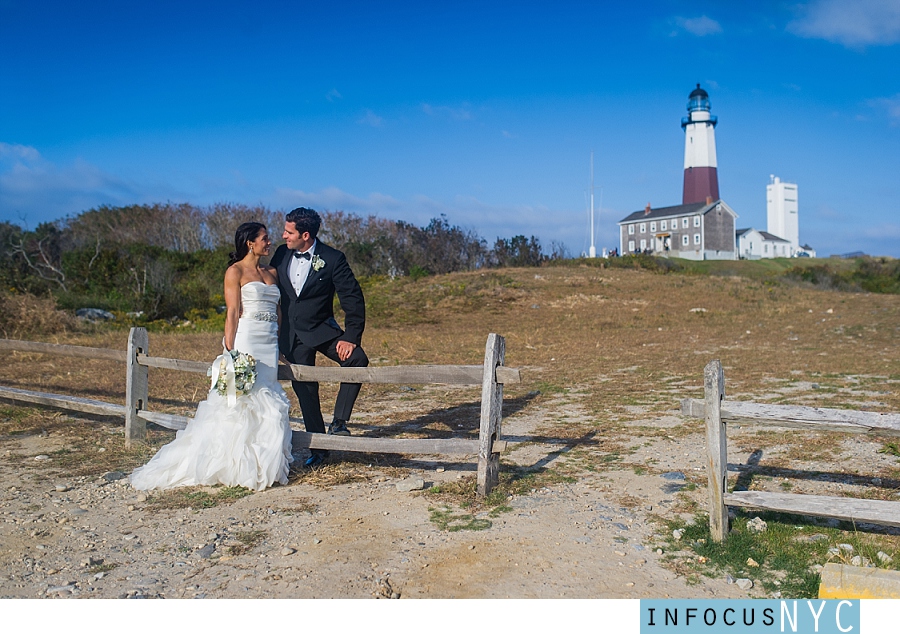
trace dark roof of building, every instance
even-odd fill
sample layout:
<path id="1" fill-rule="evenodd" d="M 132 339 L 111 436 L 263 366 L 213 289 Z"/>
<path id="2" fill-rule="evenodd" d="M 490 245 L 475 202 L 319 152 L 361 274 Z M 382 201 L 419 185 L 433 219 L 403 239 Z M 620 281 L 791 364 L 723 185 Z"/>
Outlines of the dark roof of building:
<path id="1" fill-rule="evenodd" d="M 620 221 L 620 223 L 630 222 L 644 219 L 653 220 L 675 216 L 683 216 L 698 213 L 704 213 L 715 206 L 721 199 L 708 204 L 704 202 L 650 209 L 648 214 L 646 208 L 632 213 Z"/>
<path id="2" fill-rule="evenodd" d="M 763 238 L 767 240 L 779 242 L 790 242 L 787 240 L 779 237 L 765 231 L 759 231 Z"/>
<path id="3" fill-rule="evenodd" d="M 748 232 L 752 230 L 757 231 L 761 235 L 764 240 L 779 242 L 790 242 L 786 240 L 768 232 L 760 230 L 756 230 L 753 228 L 746 228 L 742 229 L 737 229 L 735 233 L 737 238 Z"/>

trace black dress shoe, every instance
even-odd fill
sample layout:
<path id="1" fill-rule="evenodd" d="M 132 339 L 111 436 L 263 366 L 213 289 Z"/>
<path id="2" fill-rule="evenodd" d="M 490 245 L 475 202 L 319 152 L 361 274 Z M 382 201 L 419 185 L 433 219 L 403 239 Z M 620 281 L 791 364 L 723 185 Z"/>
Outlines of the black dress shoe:
<path id="1" fill-rule="evenodd" d="M 328 456 L 328 452 L 326 451 L 315 450 L 311 452 L 310 457 L 305 461 L 304 466 L 307 468 L 313 468 L 322 465 L 326 460 Z"/>
<path id="2" fill-rule="evenodd" d="M 350 436 L 351 434 L 346 425 L 347 421 L 339 419 L 334 419 L 332 423 L 329 426 L 327 433 L 329 435 L 335 435 Z"/>

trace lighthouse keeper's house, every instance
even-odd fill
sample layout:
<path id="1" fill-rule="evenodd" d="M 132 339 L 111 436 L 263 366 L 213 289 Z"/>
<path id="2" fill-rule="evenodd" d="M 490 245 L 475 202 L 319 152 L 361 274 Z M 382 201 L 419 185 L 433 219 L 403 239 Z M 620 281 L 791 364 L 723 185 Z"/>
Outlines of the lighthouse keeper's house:
<path id="1" fill-rule="evenodd" d="M 737 259 L 735 220 L 738 216 L 723 200 L 713 200 L 709 196 L 705 201 L 653 209 L 649 204 L 642 210 L 634 212 L 617 223 L 620 228 L 620 254 L 645 252 L 667 257 L 677 257 L 694 260 Z"/>

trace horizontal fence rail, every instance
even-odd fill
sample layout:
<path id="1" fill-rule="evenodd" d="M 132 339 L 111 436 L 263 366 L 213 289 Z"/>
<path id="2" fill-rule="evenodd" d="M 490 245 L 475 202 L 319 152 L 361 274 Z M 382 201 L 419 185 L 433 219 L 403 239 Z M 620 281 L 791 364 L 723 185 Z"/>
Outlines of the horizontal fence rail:
<path id="1" fill-rule="evenodd" d="M 333 436 L 292 431 L 292 447 L 299 448 L 407 454 L 478 455 L 477 487 L 478 495 L 487 495 L 499 483 L 499 454 L 507 449 L 507 442 L 500 439 L 503 384 L 521 383 L 520 369 L 504 367 L 505 343 L 503 337 L 492 333 L 487 339 L 484 365 L 436 365 L 347 368 L 324 366 L 278 365 L 278 379 L 282 381 L 339 382 L 381 384 L 439 384 L 483 387 L 479 438 L 393 438 Z M 125 417 L 126 444 L 144 440 L 146 422 L 176 431 L 185 429 L 192 418 L 148 410 L 148 368 L 206 374 L 211 365 L 207 362 L 149 356 L 147 331 L 142 328 L 131 328 L 127 351 L 27 341 L 0 339 L 0 350 L 6 350 L 122 362 L 126 364 L 126 405 L 66 395 L 47 393 L 0 386 L 0 399 L 104 416 Z M 301 424 L 303 420 L 290 418 L 292 424 Z"/>
<path id="2" fill-rule="evenodd" d="M 104 416 L 125 416 L 126 406 L 96 400 L 64 395 L 24 390 L 4 386 L 0 386 L 0 398 L 15 401 L 63 409 Z"/>
<path id="3" fill-rule="evenodd" d="M 322 449 L 367 452 L 413 454 L 451 454 L 474 455 L 479 452 L 479 441 L 475 439 L 409 439 L 401 438 L 397 439 L 354 436 L 334 436 L 296 431 L 292 431 L 292 447 L 297 448 Z M 141 419 L 172 430 L 178 431 L 186 428 L 192 418 L 184 416 L 142 410 L 136 415 Z M 503 453 L 507 447 L 507 441 L 498 440 L 493 443 L 493 453 Z M 302 419 L 290 418 L 291 423 L 302 424 Z M 124 414 L 124 407 L 120 407 L 119 415 Z"/>
<path id="4" fill-rule="evenodd" d="M 791 428 L 849 433 L 867 433 L 900 436 L 900 414 L 797 406 L 723 400 L 720 405 L 720 415 L 723 423 L 767 425 Z M 705 418 L 705 401 L 697 399 L 683 399 L 681 403 L 683 415 L 698 418 Z"/>
<path id="5" fill-rule="evenodd" d="M 348 368 L 293 365 L 283 365 L 278 367 L 278 379 L 282 380 L 386 384 L 439 384 L 462 385 L 482 385 L 484 372 L 483 366 L 460 366 L 438 365 L 366 367 Z M 521 381 L 519 369 L 497 366 L 494 371 L 495 379 L 498 384 L 517 383 Z"/>
<path id="6" fill-rule="evenodd" d="M 284 381 L 344 382 L 378 384 L 422 384 L 481 385 L 483 377 L 483 365 L 419 365 L 348 368 L 322 366 L 278 365 L 278 379 Z M 0 350 L 7 350 L 127 362 L 128 356 L 126 351 L 48 343 L 0 339 Z M 143 353 L 137 353 L 137 363 L 141 366 L 196 373 L 206 374 L 211 364 L 207 362 L 149 356 Z M 521 382 L 520 369 L 498 366 L 495 370 L 497 384 L 512 384 Z"/>
<path id="7" fill-rule="evenodd" d="M 324 366 L 278 365 L 278 380 L 285 381 L 344 382 L 378 384 L 422 384 L 481 385 L 483 376 L 483 367 L 476 365 L 421 365 L 348 368 Z M 208 362 L 191 361 L 150 356 L 143 354 L 137 354 L 137 363 L 143 366 L 206 374 L 210 366 Z M 497 383 L 521 383 L 520 369 L 498 366 L 495 371 Z"/>
<path id="8" fill-rule="evenodd" d="M 59 356 L 68 356 L 126 362 L 127 358 L 127 351 L 79 346 L 15 340 L 0 339 L 0 350 L 12 350 L 22 352 L 28 352 L 48 354 Z"/>
<path id="9" fill-rule="evenodd" d="M 733 401 L 724 400 L 725 378 L 721 363 L 715 359 L 704 368 L 705 400 L 685 399 L 681 402 L 683 415 L 706 419 L 710 530 L 712 540 L 722 542 L 729 532 L 727 507 L 732 506 L 803 515 L 825 517 L 856 522 L 900 527 L 900 502 L 761 491 L 727 491 L 727 424 L 766 425 L 817 431 L 878 434 L 895 436 L 900 435 L 900 414 Z"/>
<path id="10" fill-rule="evenodd" d="M 744 491 L 735 491 L 724 496 L 726 505 L 760 509 L 770 511 L 813 516 L 900 527 L 900 502 L 893 501 L 844 498 L 807 494 L 792 494 L 776 492 Z"/>

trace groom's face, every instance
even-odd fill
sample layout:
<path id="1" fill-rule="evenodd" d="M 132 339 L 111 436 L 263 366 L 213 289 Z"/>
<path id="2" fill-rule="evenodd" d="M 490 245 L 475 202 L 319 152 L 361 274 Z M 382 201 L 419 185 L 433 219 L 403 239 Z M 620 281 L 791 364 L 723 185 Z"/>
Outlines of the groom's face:
<path id="1" fill-rule="evenodd" d="M 297 229 L 295 223 L 286 221 L 283 235 L 287 248 L 294 250 L 304 252 L 312 245 L 313 239 L 309 232 L 300 233 Z"/>

